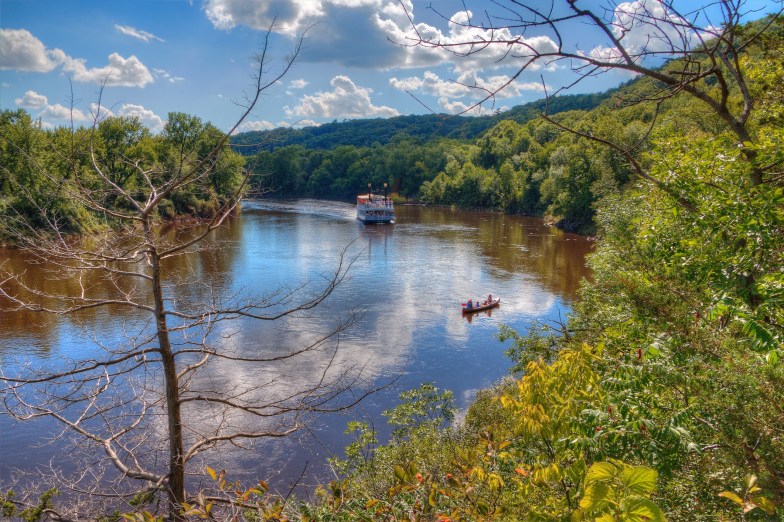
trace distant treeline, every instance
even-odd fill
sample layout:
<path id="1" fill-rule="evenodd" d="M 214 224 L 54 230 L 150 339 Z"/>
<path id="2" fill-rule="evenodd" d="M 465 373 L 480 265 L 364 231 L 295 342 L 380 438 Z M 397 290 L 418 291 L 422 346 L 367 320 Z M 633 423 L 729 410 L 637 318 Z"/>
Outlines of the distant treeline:
<path id="1" fill-rule="evenodd" d="M 548 108 L 544 99 L 517 106 L 509 110 L 486 116 L 471 117 L 437 114 L 400 116 L 386 119 L 363 119 L 338 121 L 300 129 L 290 128 L 278 128 L 273 130 L 244 132 L 232 137 L 232 143 L 236 150 L 246 155 L 252 155 L 260 151 L 270 151 L 290 145 L 300 145 L 309 149 L 330 149 L 343 145 L 359 147 L 370 147 L 376 145 L 385 145 L 404 136 L 424 140 L 447 138 L 459 140 L 473 140 L 501 121 L 507 119 L 522 123 L 535 119 L 547 109 L 553 114 L 573 110 L 589 110 L 596 107 L 618 89 L 614 89 L 601 93 L 565 95 L 550 98 Z"/>

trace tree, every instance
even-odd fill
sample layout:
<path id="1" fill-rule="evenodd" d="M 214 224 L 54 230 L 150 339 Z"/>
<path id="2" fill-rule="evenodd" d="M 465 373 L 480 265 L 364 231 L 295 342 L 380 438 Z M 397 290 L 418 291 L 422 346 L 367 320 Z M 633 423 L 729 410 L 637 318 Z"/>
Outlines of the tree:
<path id="1" fill-rule="evenodd" d="M 249 176 L 227 144 L 231 135 L 256 106 L 263 92 L 285 75 L 298 55 L 302 38 L 279 72 L 268 77 L 269 30 L 258 63 L 253 89 L 242 104 L 243 114 L 226 134 L 190 115 L 171 113 L 161 140 L 151 144 L 136 122 L 122 119 L 96 120 L 89 130 L 71 129 L 70 134 L 86 137 L 87 150 L 71 148 L 70 183 L 60 183 L 67 194 L 108 226 L 86 239 L 69 238 L 55 210 L 41 207 L 43 227 L 21 217 L 15 224 L 16 242 L 34 260 L 46 264 L 57 277 L 67 278 L 75 291 L 58 295 L 25 279 L 24 273 L 1 272 L 0 293 L 5 309 L 68 316 L 99 309 L 131 311 L 142 326 L 117 346 L 105 346 L 96 340 L 100 354 L 72 361 L 55 371 L 27 367 L 14 374 L 0 373 L 4 411 L 19 420 L 49 417 L 94 450 L 103 452 L 102 464 L 114 472 L 104 475 L 93 468 L 96 483 L 89 486 L 73 482 L 65 486 L 88 493 L 99 516 L 110 509 L 107 500 L 153 504 L 171 520 L 184 519 L 183 506 L 187 499 L 186 471 L 197 455 L 212 448 L 265 437 L 282 437 L 302 428 L 309 413 L 341 410 L 357 403 L 368 392 L 358 392 L 360 374 L 335 362 L 340 333 L 353 324 L 352 315 L 338 321 L 334 328 L 301 347 L 286 352 L 238 351 L 225 342 L 233 334 L 224 325 L 237 317 L 268 321 L 303 316 L 323 302 L 343 280 L 353 260 L 345 252 L 317 290 L 302 286 L 259 297 L 221 293 L 220 285 L 210 289 L 207 303 L 181 297 L 179 289 L 202 280 L 175 281 L 167 267 L 171 259 L 201 251 L 203 241 L 221 227 L 239 207 Z M 263 378 L 228 391 L 196 377 L 200 370 L 222 361 L 265 368 L 275 364 L 289 364 L 319 350 L 329 355 L 315 382 L 290 387 L 282 394 L 270 393 Z M 155 226 L 167 204 L 187 206 L 191 195 L 214 191 L 215 208 L 205 215 L 191 207 L 190 212 L 209 219 L 175 234 L 165 234 Z M 58 175 L 25 156 L 38 177 L 56 183 Z M 188 414 L 198 410 L 211 421 L 189 425 Z M 154 434 L 156 417 L 166 419 L 160 440 Z M 112 289 L 107 295 L 94 291 L 97 282 Z"/>

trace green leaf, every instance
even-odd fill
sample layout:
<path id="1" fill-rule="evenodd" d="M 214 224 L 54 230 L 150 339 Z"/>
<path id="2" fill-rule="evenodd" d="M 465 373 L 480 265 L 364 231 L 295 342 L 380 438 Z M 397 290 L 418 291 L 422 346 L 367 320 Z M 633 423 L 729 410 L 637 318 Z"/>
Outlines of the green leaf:
<path id="1" fill-rule="evenodd" d="M 608 497 L 610 490 L 607 484 L 599 482 L 600 483 L 593 483 L 585 488 L 582 498 L 579 503 L 580 507 L 590 512 L 600 511 L 609 504 Z"/>
<path id="2" fill-rule="evenodd" d="M 764 497 L 758 497 L 753 499 L 753 500 L 757 507 L 765 511 L 767 514 L 772 515 L 776 513 L 776 507 L 771 501 Z"/>
<path id="3" fill-rule="evenodd" d="M 402 466 L 398 465 L 396 465 L 393 470 L 395 478 L 396 478 L 398 482 L 403 483 L 407 482 L 406 481 L 406 472 Z"/>
<path id="4" fill-rule="evenodd" d="M 647 494 L 655 491 L 657 476 L 657 472 L 653 469 L 642 466 L 636 466 L 623 469 L 620 475 L 621 482 L 632 492 L 638 494 Z"/>
<path id="5" fill-rule="evenodd" d="M 621 503 L 621 507 L 624 514 L 623 520 L 631 522 L 664 522 L 665 519 L 659 507 L 651 501 L 645 498 L 631 496 L 624 499 Z"/>
<path id="6" fill-rule="evenodd" d="M 612 480 L 618 474 L 618 467 L 610 462 L 595 462 L 588 470 L 585 477 L 585 484 L 587 485 L 596 482 Z"/>

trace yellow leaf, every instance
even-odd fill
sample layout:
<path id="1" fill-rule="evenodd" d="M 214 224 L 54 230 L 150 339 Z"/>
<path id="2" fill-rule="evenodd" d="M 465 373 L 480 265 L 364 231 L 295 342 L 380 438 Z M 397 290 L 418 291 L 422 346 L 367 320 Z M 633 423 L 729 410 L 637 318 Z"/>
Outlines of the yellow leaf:
<path id="1" fill-rule="evenodd" d="M 726 498 L 742 506 L 744 505 L 744 501 L 736 494 L 732 492 L 728 491 L 726 491 L 719 493 L 718 496 Z"/>

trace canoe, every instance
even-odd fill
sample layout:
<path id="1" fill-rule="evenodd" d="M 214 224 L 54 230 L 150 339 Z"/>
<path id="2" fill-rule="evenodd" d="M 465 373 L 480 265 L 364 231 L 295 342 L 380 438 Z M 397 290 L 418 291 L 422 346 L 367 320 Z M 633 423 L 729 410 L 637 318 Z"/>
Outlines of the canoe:
<path id="1" fill-rule="evenodd" d="M 474 304 L 474 306 L 470 308 L 463 306 L 462 310 L 464 314 L 465 313 L 471 313 L 475 312 L 489 309 L 498 306 L 500 303 L 500 297 L 495 299 L 489 303 L 485 304 Z"/>

